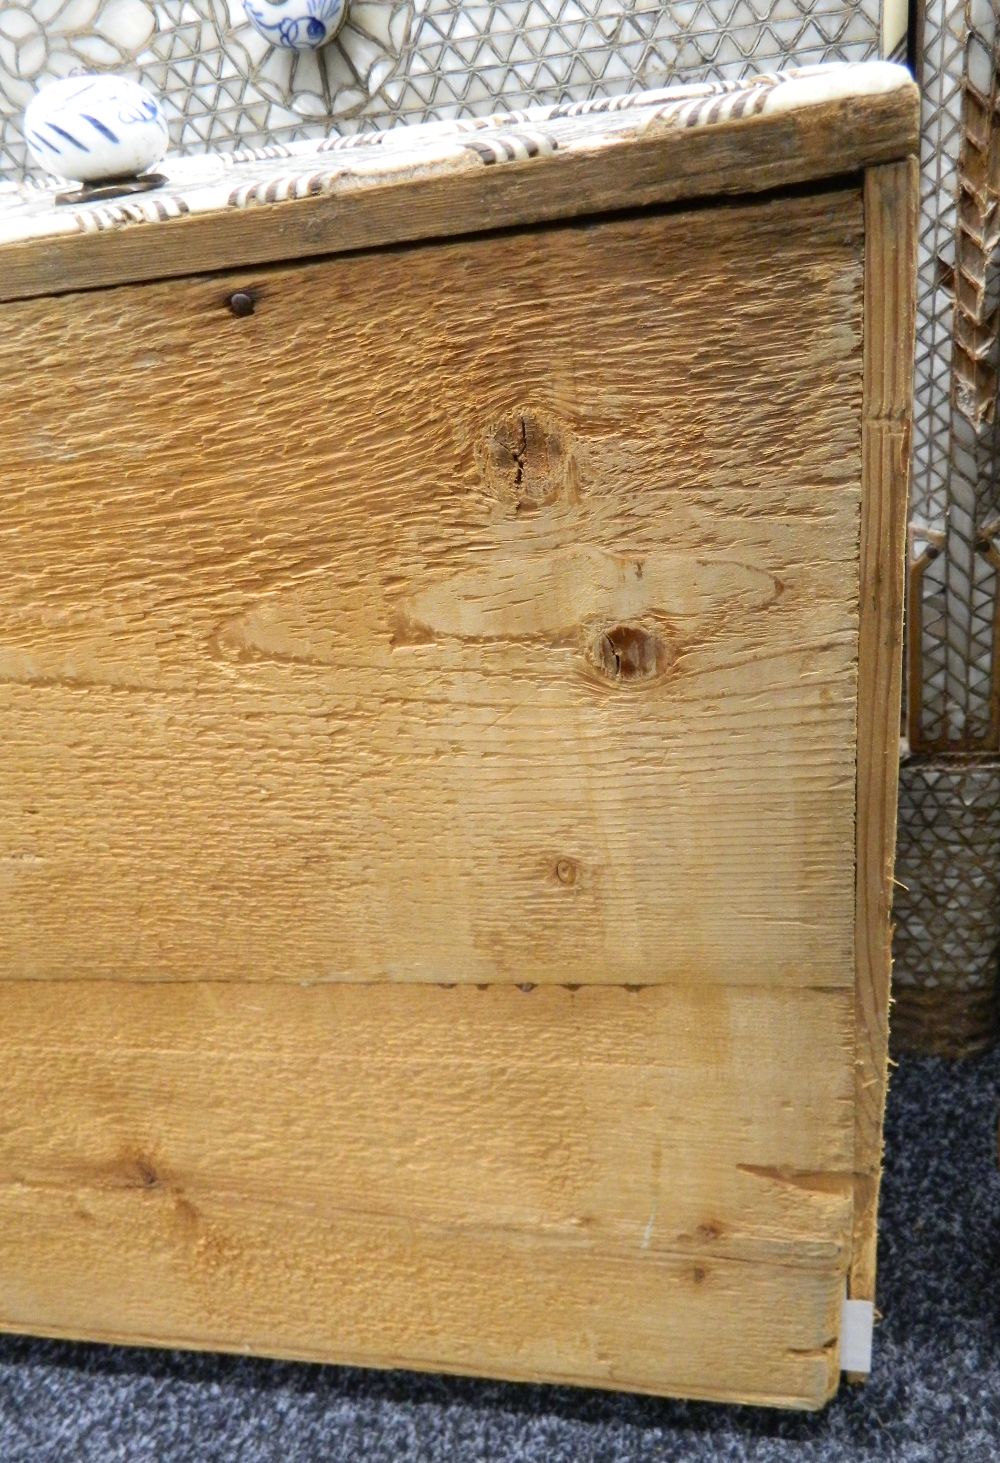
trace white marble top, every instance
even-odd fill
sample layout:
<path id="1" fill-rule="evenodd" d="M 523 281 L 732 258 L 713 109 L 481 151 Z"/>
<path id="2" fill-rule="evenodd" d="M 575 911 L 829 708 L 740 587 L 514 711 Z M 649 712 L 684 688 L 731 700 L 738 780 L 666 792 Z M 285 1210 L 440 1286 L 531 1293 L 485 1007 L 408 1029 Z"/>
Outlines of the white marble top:
<path id="1" fill-rule="evenodd" d="M 435 176 L 549 156 L 556 152 L 590 153 L 660 131 L 721 125 L 765 114 L 794 111 L 833 101 L 888 93 L 911 87 L 911 78 L 904 68 L 884 61 L 798 68 L 735 82 L 700 83 L 472 119 L 396 126 L 389 130 L 292 143 L 250 151 L 167 158 L 157 169 L 166 181 L 153 191 L 101 201 L 61 203 L 58 197 L 77 186 L 49 176 L 0 181 L 0 247 L 40 239 L 160 223 L 175 218 L 285 202 L 318 194 L 342 195 L 411 178 Z"/>

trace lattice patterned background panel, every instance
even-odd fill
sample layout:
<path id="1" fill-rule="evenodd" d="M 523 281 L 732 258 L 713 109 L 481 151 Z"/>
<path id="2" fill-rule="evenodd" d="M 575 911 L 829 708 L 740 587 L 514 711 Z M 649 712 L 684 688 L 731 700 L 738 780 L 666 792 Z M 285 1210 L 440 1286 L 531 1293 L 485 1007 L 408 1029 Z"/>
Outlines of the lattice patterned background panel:
<path id="1" fill-rule="evenodd" d="M 907 736 L 914 758 L 902 767 L 897 877 L 893 1031 L 896 1044 L 957 1054 L 982 1047 L 996 1031 L 1000 906 L 1000 759 L 992 755 L 1000 746 L 1000 595 L 1000 426 L 997 419 L 1000 340 L 1000 9 L 990 0 L 929 0 L 922 6 L 917 51 L 923 97 L 917 335 L 907 643 Z"/>
<path id="2" fill-rule="evenodd" d="M 879 52 L 882 0 L 672 0 L 664 5 L 641 0 L 501 0 L 497 3 L 460 3 L 456 0 L 353 0 L 340 38 L 315 54 L 276 50 L 246 21 L 241 0 L 19 0 L 0 6 L 0 171 L 20 170 L 25 162 L 19 115 L 41 80 L 79 70 L 122 70 L 146 83 L 166 99 L 174 147 L 186 151 L 231 148 L 377 125 L 403 117 L 429 119 L 488 113 L 538 102 L 564 101 L 662 84 L 676 76 L 735 77 L 794 63 L 864 59 Z"/>
<path id="3" fill-rule="evenodd" d="M 996 758 L 907 763 L 901 770 L 900 799 L 901 832 L 896 871 L 892 1033 L 895 1046 L 953 1054 L 980 1050 L 992 1041 L 997 1012 L 997 979 L 998 874 L 1000 870 L 1000 804 Z"/>
<path id="4" fill-rule="evenodd" d="M 1000 29 L 992 0 L 929 0 L 924 9 L 921 78 L 923 95 L 921 223 L 918 268 L 918 343 L 915 380 L 914 456 L 911 506 L 910 634 L 908 735 L 913 752 L 986 750 L 1000 746 L 995 668 L 1000 514 L 1000 445 L 996 409 L 1000 336 L 998 248 L 1000 238 Z"/>

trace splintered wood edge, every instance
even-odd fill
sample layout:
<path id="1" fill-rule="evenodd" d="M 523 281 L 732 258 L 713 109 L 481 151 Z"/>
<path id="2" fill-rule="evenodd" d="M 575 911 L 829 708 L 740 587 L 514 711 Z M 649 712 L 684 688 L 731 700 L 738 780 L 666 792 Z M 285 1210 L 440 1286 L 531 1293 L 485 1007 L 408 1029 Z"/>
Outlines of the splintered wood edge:
<path id="1" fill-rule="evenodd" d="M 887 1082 L 892 883 L 895 844 L 901 683 L 905 540 L 911 432 L 911 380 L 915 321 L 914 292 L 919 171 L 913 158 L 867 171 L 865 179 L 865 276 L 862 453 L 863 490 L 860 535 L 860 604 L 858 682 L 855 1027 L 856 1034 L 855 1191 L 852 1255 L 847 1285 L 851 1299 L 875 1300 L 876 1224 L 882 1160 L 882 1130 Z"/>
<path id="2" fill-rule="evenodd" d="M 916 153 L 919 140 L 918 92 L 912 84 L 882 94 L 855 96 L 717 124 L 649 133 L 620 146 L 561 153 L 460 173 L 406 178 L 338 196 L 322 195 L 249 208 L 236 208 L 99 231 L 32 240 L 0 248 L 0 301 L 316 257 L 644 207 L 764 191 L 849 175 Z"/>

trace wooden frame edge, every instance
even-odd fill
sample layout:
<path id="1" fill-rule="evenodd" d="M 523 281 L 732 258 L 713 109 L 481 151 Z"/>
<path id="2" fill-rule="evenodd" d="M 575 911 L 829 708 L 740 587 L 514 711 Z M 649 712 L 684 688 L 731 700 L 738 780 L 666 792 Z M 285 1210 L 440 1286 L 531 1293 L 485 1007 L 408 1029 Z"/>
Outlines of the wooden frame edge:
<path id="1" fill-rule="evenodd" d="M 907 500 L 909 483 L 919 163 L 911 158 L 866 170 L 864 184 L 865 232 L 861 525 L 857 736 L 855 1002 L 855 1198 L 848 1294 L 853 1299 L 875 1300 L 876 1226 L 882 1159 L 882 1131 L 888 1070 L 888 1024 L 891 959 L 891 915 L 898 779 Z"/>
<path id="2" fill-rule="evenodd" d="M 622 145 L 505 163 L 464 173 L 441 172 L 328 195 L 133 224 L 87 234 L 75 233 L 0 246 L 0 302 L 201 273 L 224 272 L 296 260 L 662 205 L 754 193 L 847 176 L 917 151 L 919 136 L 918 92 L 911 84 L 880 95 L 857 96 L 705 126 L 656 130 Z"/>

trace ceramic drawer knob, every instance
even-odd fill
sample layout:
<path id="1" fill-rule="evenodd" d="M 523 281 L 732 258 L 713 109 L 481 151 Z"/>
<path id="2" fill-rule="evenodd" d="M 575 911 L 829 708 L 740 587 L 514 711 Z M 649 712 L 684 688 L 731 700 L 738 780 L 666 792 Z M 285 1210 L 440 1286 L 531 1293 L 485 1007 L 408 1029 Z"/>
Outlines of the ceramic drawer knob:
<path id="1" fill-rule="evenodd" d="M 58 80 L 43 87 L 30 102 L 24 114 L 25 137 L 33 161 L 44 171 L 87 184 L 139 175 L 162 159 L 168 148 L 168 131 L 158 101 L 147 91 L 126 77 L 82 75 Z"/>
<path id="2" fill-rule="evenodd" d="M 248 17 L 257 30 L 273 45 L 299 51 L 314 50 L 324 45 L 338 34 L 346 17 L 349 0 L 245 0 L 245 9 Z"/>

